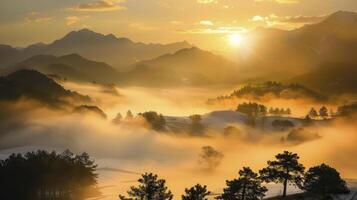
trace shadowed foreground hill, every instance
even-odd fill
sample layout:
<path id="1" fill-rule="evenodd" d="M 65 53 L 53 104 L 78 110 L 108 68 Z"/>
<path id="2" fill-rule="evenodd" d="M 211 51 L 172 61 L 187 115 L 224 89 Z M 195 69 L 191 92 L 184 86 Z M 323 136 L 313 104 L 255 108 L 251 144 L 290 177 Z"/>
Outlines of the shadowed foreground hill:
<path id="1" fill-rule="evenodd" d="M 118 79 L 119 73 L 113 68 L 107 64 L 102 62 L 97 62 L 84 58 L 77 54 L 72 54 L 59 57 L 48 55 L 40 55 L 34 56 L 15 65 L 8 68 L 9 71 L 15 71 L 21 69 L 32 69 L 47 74 L 53 74 L 58 75 L 62 77 L 77 81 L 85 81 L 90 82 L 94 81 L 104 83 L 109 83 L 114 82 Z"/>
<path id="2" fill-rule="evenodd" d="M 79 102 L 89 102 L 90 98 L 71 91 L 65 89 L 54 81 L 43 74 L 39 72 L 32 70 L 19 70 L 9 75 L 4 77 L 0 77 L 0 100 L 3 101 L 9 101 L 9 102 L 18 100 L 21 98 L 26 98 L 35 100 L 39 101 L 48 105 L 57 106 L 68 104 L 72 104 L 74 101 Z"/>

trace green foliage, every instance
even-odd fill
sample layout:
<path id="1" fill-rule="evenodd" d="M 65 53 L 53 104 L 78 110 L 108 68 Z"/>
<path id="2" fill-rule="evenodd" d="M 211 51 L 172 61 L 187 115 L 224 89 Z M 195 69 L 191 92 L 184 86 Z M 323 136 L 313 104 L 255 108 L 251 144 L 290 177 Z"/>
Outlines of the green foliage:
<path id="1" fill-rule="evenodd" d="M 0 161 L 0 199 L 70 199 L 84 199 L 94 195 L 98 195 L 98 192 L 95 186 L 97 176 L 95 173 L 96 166 L 86 153 L 75 155 L 68 150 L 67 150 L 60 154 L 53 152 L 50 153 L 46 151 L 29 152 L 24 155 L 20 154 L 12 154 L 9 158 Z"/>
<path id="2" fill-rule="evenodd" d="M 162 131 L 166 130 L 165 124 L 166 126 L 166 121 L 162 114 L 159 114 L 153 111 L 149 111 L 151 112 L 140 113 L 139 115 L 141 116 L 151 125 L 152 129 L 156 130 L 157 131 Z"/>
<path id="3" fill-rule="evenodd" d="M 291 152 L 285 151 L 281 154 L 275 155 L 276 159 L 276 160 L 267 162 L 268 166 L 260 171 L 261 178 L 266 182 L 284 183 L 283 184 L 284 189 L 283 191 L 283 195 L 285 198 L 288 182 L 298 186 L 301 185 L 303 173 L 304 173 L 304 166 L 298 162 L 299 158 L 300 157 L 296 154 Z"/>
<path id="4" fill-rule="evenodd" d="M 211 192 L 207 190 L 207 186 L 205 185 L 203 186 L 199 184 L 196 184 L 196 185 L 190 188 L 187 188 L 185 189 L 185 193 L 186 194 L 182 195 L 182 200 L 207 200 L 207 198 L 206 197 L 211 194 Z"/>
<path id="5" fill-rule="evenodd" d="M 126 196 L 119 195 L 119 199 L 122 200 L 170 200 L 174 197 L 173 196 L 170 190 L 169 191 L 165 184 L 166 181 L 162 179 L 158 179 L 158 175 L 151 173 L 146 173 L 142 175 L 142 178 L 137 181 L 141 184 L 140 185 L 136 187 L 131 185 L 131 189 L 127 192 L 129 197 L 124 197 Z"/>
<path id="6" fill-rule="evenodd" d="M 340 175 L 337 171 L 337 170 L 325 164 L 321 164 L 320 166 L 316 166 L 309 169 L 306 174 L 304 179 L 304 183 L 302 189 L 310 193 L 320 195 L 323 197 L 327 197 L 331 195 L 338 194 L 344 194 L 349 193 L 349 189 L 347 188 L 346 183 L 340 176 Z"/>
<path id="7" fill-rule="evenodd" d="M 253 172 L 249 167 L 244 167 L 243 169 L 239 171 L 239 175 L 238 179 L 231 180 L 226 182 L 227 186 L 224 190 L 223 194 L 217 197 L 217 199 L 226 200 L 258 200 L 262 199 L 265 195 L 265 192 L 267 192 L 267 188 L 261 185 L 262 181 L 259 179 L 258 174 Z"/>

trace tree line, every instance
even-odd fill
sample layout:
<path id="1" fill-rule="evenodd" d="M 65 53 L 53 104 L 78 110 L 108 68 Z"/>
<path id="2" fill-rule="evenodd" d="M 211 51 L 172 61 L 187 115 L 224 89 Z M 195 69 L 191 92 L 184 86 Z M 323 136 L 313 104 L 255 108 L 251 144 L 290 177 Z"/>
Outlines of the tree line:
<path id="1" fill-rule="evenodd" d="M 98 176 L 95 172 L 97 166 L 87 153 L 76 155 L 67 150 L 61 153 L 43 151 L 31 152 L 24 154 L 13 154 L 6 159 L 0 161 L 0 199 L 40 200 L 78 200 L 99 195 L 100 193 L 96 185 Z M 258 200 L 263 198 L 268 190 L 262 183 L 278 183 L 282 184 L 283 190 L 282 198 L 287 197 L 287 189 L 289 185 L 293 185 L 301 189 L 307 194 L 314 197 L 314 199 L 330 199 L 332 195 L 349 193 L 346 183 L 340 176 L 339 172 L 335 169 L 325 164 L 312 167 L 306 171 L 304 166 L 299 161 L 299 156 L 295 153 L 286 151 L 276 155 L 274 160 L 267 161 L 267 166 L 257 173 L 248 167 L 243 167 L 238 173 L 238 177 L 226 181 L 226 185 L 221 194 L 215 194 L 208 190 L 207 186 L 199 184 L 186 188 L 182 196 L 182 200 L 206 200 L 209 195 L 213 195 L 218 200 Z M 138 181 L 139 186 L 131 186 L 126 195 L 119 195 L 119 200 L 169 200 L 173 199 L 173 195 L 166 185 L 166 180 L 158 178 L 158 175 L 151 173 L 144 173 Z"/>
<path id="2" fill-rule="evenodd" d="M 299 188 L 312 197 L 323 200 L 330 199 L 332 195 L 342 194 L 346 194 L 350 192 L 345 182 L 340 176 L 339 172 L 335 169 L 325 164 L 312 167 L 305 172 L 305 167 L 299 161 L 299 156 L 291 152 L 286 151 L 276 155 L 274 160 L 268 161 L 266 167 L 262 169 L 257 173 L 248 167 L 243 167 L 238 173 L 238 177 L 232 180 L 227 180 L 226 185 L 222 193 L 214 196 L 218 200 L 259 200 L 263 198 L 268 190 L 262 183 L 278 183 L 282 184 L 283 190 L 282 198 L 286 198 L 288 185 L 293 185 Z M 152 173 L 145 173 L 138 181 L 140 186 L 132 186 L 127 193 L 127 196 L 119 195 L 119 200 L 169 200 L 173 199 L 173 194 L 167 187 L 164 179 L 159 179 L 157 175 Z M 196 185 L 186 189 L 182 196 L 182 200 L 207 200 L 208 195 L 214 195 L 211 191 L 208 190 L 206 185 L 196 184 Z"/>
<path id="3" fill-rule="evenodd" d="M 25 154 L 13 154 L 4 160 L 0 160 L 0 199 L 7 200 L 11 199 L 16 200 L 58 199 L 60 200 L 75 199 L 79 200 L 98 195 L 99 191 L 96 186 L 97 181 L 96 166 L 87 153 L 76 155 L 68 150 L 61 153 L 42 151 L 43 150 L 35 152 L 29 152 Z"/>

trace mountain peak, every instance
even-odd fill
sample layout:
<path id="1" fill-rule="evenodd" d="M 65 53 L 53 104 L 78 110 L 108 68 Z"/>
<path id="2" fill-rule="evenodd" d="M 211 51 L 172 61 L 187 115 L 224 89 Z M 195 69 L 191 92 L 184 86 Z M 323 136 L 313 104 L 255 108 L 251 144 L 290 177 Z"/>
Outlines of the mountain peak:
<path id="1" fill-rule="evenodd" d="M 72 31 L 67 34 L 64 38 L 69 38 L 86 37 L 104 37 L 104 35 L 99 33 L 97 33 L 93 31 L 86 28 L 76 31 Z"/>
<path id="2" fill-rule="evenodd" d="M 323 23 L 338 24 L 353 24 L 357 23 L 357 13 L 353 12 L 345 11 L 339 11 L 332 14 L 323 21 Z"/>

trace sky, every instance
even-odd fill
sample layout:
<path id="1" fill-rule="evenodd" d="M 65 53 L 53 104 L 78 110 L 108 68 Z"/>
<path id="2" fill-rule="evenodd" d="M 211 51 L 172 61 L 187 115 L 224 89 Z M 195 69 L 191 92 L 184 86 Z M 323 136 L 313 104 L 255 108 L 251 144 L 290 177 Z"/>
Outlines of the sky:
<path id="1" fill-rule="evenodd" d="M 0 43 L 20 47 L 39 42 L 49 43 L 63 36 L 70 31 L 86 28 L 105 34 L 112 33 L 119 37 L 127 37 L 135 41 L 140 41 L 148 43 L 167 43 L 185 40 L 195 45 L 212 50 L 215 46 L 224 45 L 232 34 L 243 34 L 257 27 L 270 27 L 290 30 L 311 23 L 316 23 L 327 15 L 340 10 L 357 11 L 357 0 L 352 0 L 0 0 Z"/>

